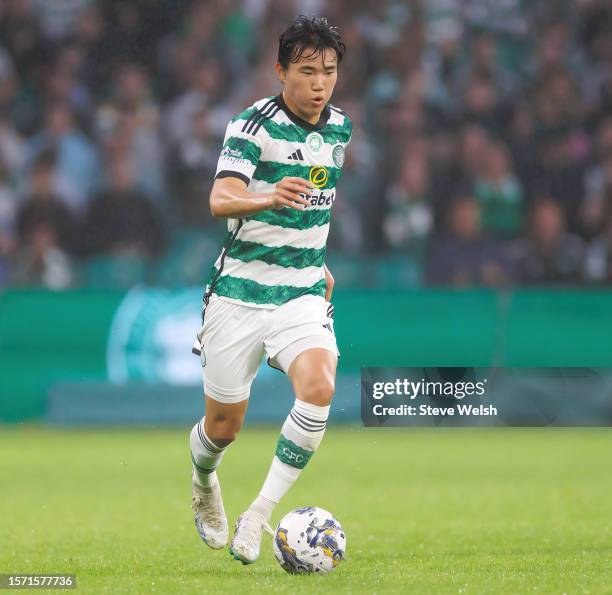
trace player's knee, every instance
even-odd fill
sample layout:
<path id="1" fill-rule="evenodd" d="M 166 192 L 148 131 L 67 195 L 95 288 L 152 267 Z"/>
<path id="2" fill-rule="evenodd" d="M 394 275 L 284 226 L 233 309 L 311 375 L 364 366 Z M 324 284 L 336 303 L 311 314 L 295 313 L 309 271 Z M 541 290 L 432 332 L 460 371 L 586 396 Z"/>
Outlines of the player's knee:
<path id="1" fill-rule="evenodd" d="M 221 448 L 225 447 L 232 443 L 236 438 L 242 426 L 242 420 L 230 417 L 220 417 L 211 419 L 209 420 L 208 415 L 205 420 L 206 432 L 215 445 Z"/>
<path id="2" fill-rule="evenodd" d="M 301 389 L 299 395 L 297 395 L 299 399 L 311 404 L 321 406 L 326 406 L 331 403 L 335 390 L 334 382 L 330 379 L 324 378 L 320 378 L 320 379 L 308 381 Z"/>

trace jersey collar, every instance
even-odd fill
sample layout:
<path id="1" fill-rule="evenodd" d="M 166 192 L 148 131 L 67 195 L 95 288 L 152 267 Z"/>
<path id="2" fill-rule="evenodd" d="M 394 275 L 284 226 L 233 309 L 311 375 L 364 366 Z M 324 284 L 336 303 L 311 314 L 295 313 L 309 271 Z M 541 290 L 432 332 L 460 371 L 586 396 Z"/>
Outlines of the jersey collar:
<path id="1" fill-rule="evenodd" d="M 284 100 L 282 93 L 281 93 L 274 98 L 277 104 L 285 113 L 292 122 L 308 131 L 314 131 L 319 130 L 325 127 L 329 119 L 331 111 L 329 105 L 327 103 L 321 113 L 319 121 L 315 124 L 312 124 L 298 116 L 289 109 Z"/>

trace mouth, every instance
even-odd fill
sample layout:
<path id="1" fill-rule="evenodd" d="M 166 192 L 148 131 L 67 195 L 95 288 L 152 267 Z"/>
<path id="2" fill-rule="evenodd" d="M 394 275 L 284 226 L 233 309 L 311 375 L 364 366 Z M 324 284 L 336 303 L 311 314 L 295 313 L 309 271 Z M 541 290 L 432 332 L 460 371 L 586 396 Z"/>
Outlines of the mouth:
<path id="1" fill-rule="evenodd" d="M 323 104 L 324 102 L 324 97 L 320 96 L 316 96 L 318 97 L 314 97 L 312 100 L 313 103 L 318 106 Z"/>

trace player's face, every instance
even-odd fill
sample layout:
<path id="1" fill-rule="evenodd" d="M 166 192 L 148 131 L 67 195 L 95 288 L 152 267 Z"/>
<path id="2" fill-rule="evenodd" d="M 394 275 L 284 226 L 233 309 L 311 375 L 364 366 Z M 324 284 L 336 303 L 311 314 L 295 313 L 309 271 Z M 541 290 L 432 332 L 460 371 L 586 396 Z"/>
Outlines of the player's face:
<path id="1" fill-rule="evenodd" d="M 298 116 L 312 123 L 317 122 L 324 107 L 331 97 L 337 78 L 337 55 L 335 50 L 327 48 L 322 53 L 318 53 L 311 48 L 306 47 L 299 61 L 290 63 L 286 70 L 279 64 L 275 65 L 277 73 L 284 86 L 284 97 L 289 108 L 296 112 Z"/>

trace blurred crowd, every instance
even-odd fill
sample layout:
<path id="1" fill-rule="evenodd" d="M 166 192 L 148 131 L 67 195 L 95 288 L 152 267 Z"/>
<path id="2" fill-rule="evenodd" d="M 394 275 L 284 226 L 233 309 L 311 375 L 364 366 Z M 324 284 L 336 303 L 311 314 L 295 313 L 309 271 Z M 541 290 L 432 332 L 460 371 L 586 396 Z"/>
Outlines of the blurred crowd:
<path id="1" fill-rule="evenodd" d="M 418 269 L 421 284 L 457 286 L 586 285 L 612 283 L 612 4 L 607 0 L 347 0 L 0 0 L 0 287 L 22 285 L 62 288 L 86 284 L 85 270 L 103 259 L 153 264 L 164 258 L 181 229 L 216 238 L 221 224 L 211 218 L 207 201 L 227 120 L 255 100 L 281 91 L 273 70 L 279 34 L 298 13 L 324 15 L 339 26 L 348 47 L 332 102 L 347 111 L 355 125 L 335 208 L 329 250 L 352 259 L 393 258 Z M 197 271 L 202 283 L 208 271 Z"/>

